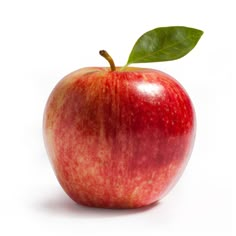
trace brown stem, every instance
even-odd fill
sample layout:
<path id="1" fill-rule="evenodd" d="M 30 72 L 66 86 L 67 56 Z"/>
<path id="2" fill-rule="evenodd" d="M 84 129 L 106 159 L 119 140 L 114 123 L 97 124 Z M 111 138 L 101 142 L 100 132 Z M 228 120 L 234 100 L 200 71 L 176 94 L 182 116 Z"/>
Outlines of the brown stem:
<path id="1" fill-rule="evenodd" d="M 100 50 L 99 53 L 99 54 L 105 58 L 109 63 L 110 65 L 111 71 L 115 71 L 116 69 L 115 64 L 111 56 L 104 50 Z"/>

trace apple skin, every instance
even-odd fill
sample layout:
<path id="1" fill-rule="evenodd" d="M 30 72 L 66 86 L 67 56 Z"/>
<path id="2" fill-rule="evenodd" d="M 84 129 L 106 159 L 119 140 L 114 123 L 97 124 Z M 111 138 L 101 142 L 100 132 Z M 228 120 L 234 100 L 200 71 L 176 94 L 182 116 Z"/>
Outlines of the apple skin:
<path id="1" fill-rule="evenodd" d="M 130 67 L 123 70 L 112 71 L 108 68 L 88 67 L 73 72 L 61 80 L 53 90 L 47 102 L 44 114 L 43 130 L 45 145 L 53 168 L 59 182 L 67 194 L 77 203 L 93 207 L 112 208 L 136 208 L 151 204 L 163 198 L 179 179 L 190 157 L 195 137 L 195 112 L 189 96 L 180 84 L 170 76 L 158 70 Z"/>

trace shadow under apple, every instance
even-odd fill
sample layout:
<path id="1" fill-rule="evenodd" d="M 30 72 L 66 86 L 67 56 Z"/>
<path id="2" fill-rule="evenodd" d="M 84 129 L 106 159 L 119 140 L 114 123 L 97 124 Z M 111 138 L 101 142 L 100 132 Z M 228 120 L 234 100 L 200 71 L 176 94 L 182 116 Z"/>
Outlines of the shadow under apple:
<path id="1" fill-rule="evenodd" d="M 160 205 L 160 202 L 156 202 L 150 205 L 139 208 L 133 209 L 114 209 L 96 208 L 80 205 L 76 203 L 67 196 L 64 194 L 60 193 L 56 193 L 52 198 L 43 199 L 43 201 L 39 203 L 37 208 L 47 214 L 60 215 L 71 217 L 80 218 L 101 218 L 122 216 L 134 214 L 144 213 L 144 212 L 152 210 Z"/>

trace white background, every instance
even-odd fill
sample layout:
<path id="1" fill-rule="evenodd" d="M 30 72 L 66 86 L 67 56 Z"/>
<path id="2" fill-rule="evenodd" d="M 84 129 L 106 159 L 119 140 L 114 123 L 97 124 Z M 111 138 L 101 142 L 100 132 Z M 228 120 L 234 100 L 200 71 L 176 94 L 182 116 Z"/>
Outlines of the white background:
<path id="1" fill-rule="evenodd" d="M 233 77 L 233 52 L 235 45 L 235 33 L 233 0 L 215 1 L 166 0 L 124 1 L 98 0 L 75 1 L 69 0 L 43 0 L 39 1 L 31 0 L 0 0 L 0 157 L 0 235 L 73 235 L 194 235 L 231 235 L 233 226 L 233 172 L 235 168 L 235 107 L 236 98 L 234 94 L 236 83 Z M 195 106 L 198 124 L 196 141 L 192 157 L 182 178 L 172 191 L 158 205 L 135 210 L 114 210 L 96 209 L 79 206 L 70 200 L 58 184 L 48 160 L 43 143 L 41 126 L 44 106 L 51 90 L 62 77 L 72 71 L 85 66 L 107 66 L 107 62 L 97 54 L 100 49 L 107 49 L 113 57 L 117 65 L 123 66 L 135 41 L 143 33 L 158 26 L 183 25 L 202 29 L 205 33 L 196 48 L 187 56 L 177 61 L 139 65 L 165 71 L 175 77 L 186 89 L 190 95 Z"/>

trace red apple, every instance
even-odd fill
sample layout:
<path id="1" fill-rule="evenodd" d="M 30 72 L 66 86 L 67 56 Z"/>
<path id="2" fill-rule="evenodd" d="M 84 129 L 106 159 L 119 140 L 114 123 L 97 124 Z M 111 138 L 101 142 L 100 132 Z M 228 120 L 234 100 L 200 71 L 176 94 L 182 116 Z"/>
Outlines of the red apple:
<path id="1" fill-rule="evenodd" d="M 132 50 L 126 65 L 122 68 L 116 67 L 112 59 L 106 51 L 100 51 L 100 54 L 108 60 L 111 68 L 105 68 L 91 67 L 78 70 L 68 75 L 58 83 L 50 95 L 45 110 L 43 127 L 45 144 L 56 175 L 65 192 L 76 202 L 89 206 L 109 208 L 135 208 L 150 204 L 163 198 L 174 185 L 182 173 L 189 159 L 195 136 L 195 113 L 189 97 L 181 85 L 169 75 L 157 70 L 151 69 L 127 67 L 133 63 L 173 60 L 183 57 L 196 45 L 203 32 L 196 29 L 179 26 L 157 28 L 146 33 L 139 38 Z"/>
<path id="2" fill-rule="evenodd" d="M 129 67 L 122 71 L 112 71 L 108 68 L 86 68 L 73 72 L 60 81 L 51 94 L 47 103 L 44 115 L 44 123 L 43 127 L 45 142 L 50 159 L 56 175 L 65 192 L 76 202 L 90 206 L 112 208 L 134 208 L 150 204 L 162 198 L 175 184 L 185 167 L 192 149 L 195 133 L 195 118 L 193 106 L 187 93 L 179 83 L 167 74 L 157 70 Z"/>

